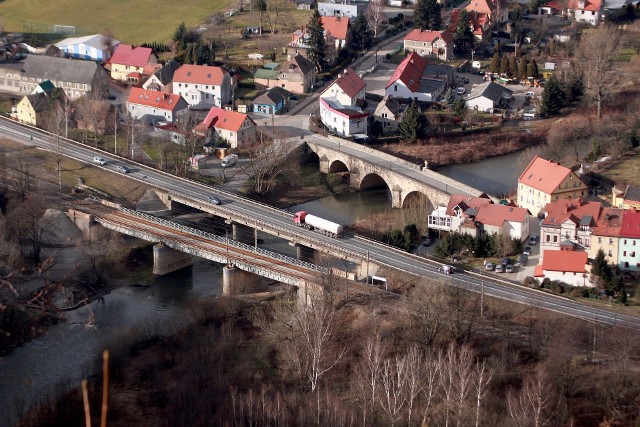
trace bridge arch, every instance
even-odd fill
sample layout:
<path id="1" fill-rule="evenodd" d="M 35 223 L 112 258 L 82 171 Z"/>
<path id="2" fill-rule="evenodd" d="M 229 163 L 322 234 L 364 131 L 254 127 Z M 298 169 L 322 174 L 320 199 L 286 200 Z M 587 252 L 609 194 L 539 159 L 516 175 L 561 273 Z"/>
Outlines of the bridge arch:
<path id="1" fill-rule="evenodd" d="M 386 187 L 387 189 L 391 189 L 388 183 L 381 176 L 376 173 L 368 173 L 363 177 L 358 186 L 359 190 L 366 190 L 370 189 Z"/>
<path id="2" fill-rule="evenodd" d="M 348 172 L 349 172 L 349 168 L 348 167 L 343 161 L 339 160 L 334 160 L 334 161 L 330 163 L 329 169 L 329 173 Z"/>

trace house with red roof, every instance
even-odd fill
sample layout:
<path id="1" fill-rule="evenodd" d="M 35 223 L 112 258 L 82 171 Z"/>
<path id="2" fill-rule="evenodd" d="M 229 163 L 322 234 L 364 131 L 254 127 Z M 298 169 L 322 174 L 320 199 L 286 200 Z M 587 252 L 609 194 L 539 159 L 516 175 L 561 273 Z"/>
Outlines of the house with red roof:
<path id="1" fill-rule="evenodd" d="M 587 254 L 586 252 L 578 252 L 551 250 L 544 250 L 543 262 L 535 267 L 534 273 L 534 277 L 541 281 L 548 278 L 549 280 L 563 282 L 576 287 L 593 287 L 590 277 Z"/>
<path id="2" fill-rule="evenodd" d="M 348 68 L 322 92 L 319 97 L 321 122 L 329 129 L 343 136 L 350 136 L 356 134 L 367 134 L 368 130 L 367 124 L 368 114 L 363 108 L 366 88 L 366 83 L 360 78 L 356 72 Z"/>
<path id="3" fill-rule="evenodd" d="M 430 56 L 447 61 L 451 59 L 453 48 L 453 36 L 449 30 L 439 31 L 412 29 L 404 38 L 404 46 L 405 52 L 415 52 L 421 56 Z"/>
<path id="4" fill-rule="evenodd" d="M 612 190 L 612 205 L 622 209 L 640 209 L 640 187 L 636 187 L 628 185 L 622 190 L 614 186 Z"/>
<path id="5" fill-rule="evenodd" d="M 604 8 L 604 0 L 568 0 L 567 7 L 567 12 L 569 16 L 573 18 L 576 22 L 585 23 L 595 26 L 599 25 L 599 24 L 603 18 Z"/>
<path id="6" fill-rule="evenodd" d="M 228 71 L 221 67 L 215 66 L 184 64 L 174 72 L 172 84 L 172 90 L 174 94 L 181 95 L 187 102 L 191 109 L 205 110 L 215 106 L 222 108 L 231 102 L 232 92 L 232 79 Z"/>
<path id="7" fill-rule="evenodd" d="M 340 16 L 321 16 L 321 21 L 326 34 L 333 36 L 335 45 L 336 52 L 339 52 L 343 48 L 347 48 L 351 45 L 352 33 L 350 22 L 348 18 L 343 18 Z"/>
<path id="8" fill-rule="evenodd" d="M 545 210 L 545 217 L 540 225 L 540 241 L 541 249 L 589 251 L 593 237 L 593 231 L 600 220 L 604 208 L 600 202 L 587 202 L 580 198 L 576 199 L 561 199 L 546 205 Z"/>
<path id="9" fill-rule="evenodd" d="M 599 250 L 603 250 L 607 262 L 612 265 L 618 265 L 618 257 L 620 236 L 624 211 L 623 209 L 608 207 L 603 207 L 600 217 L 596 221 L 595 227 L 590 227 L 591 234 L 590 245 L 588 252 L 591 259 L 595 258 Z"/>
<path id="10" fill-rule="evenodd" d="M 149 48 L 133 46 L 121 43 L 116 48 L 108 63 L 110 67 L 111 77 L 116 80 L 134 83 L 139 83 L 144 75 L 149 76 L 154 74 L 157 70 L 157 55 Z"/>
<path id="11" fill-rule="evenodd" d="M 309 43 L 310 34 L 308 32 L 305 25 L 292 33 L 292 41 L 287 44 L 287 53 L 290 58 L 297 55 L 301 55 L 308 60 L 308 53 L 311 47 Z M 327 29 L 324 30 L 325 46 L 325 60 L 329 66 L 335 64 L 337 56 L 337 51 L 336 47 L 338 43 L 335 36 L 330 33 Z"/>
<path id="12" fill-rule="evenodd" d="M 241 113 L 216 107 L 212 107 L 205 118 L 194 130 L 195 133 L 205 137 L 205 143 L 209 143 L 213 141 L 217 138 L 224 140 L 229 144 L 231 148 L 236 148 L 248 146 L 256 142 L 257 127 L 255 122 L 246 114 Z"/>
<path id="13" fill-rule="evenodd" d="M 126 107 L 128 112 L 134 120 L 137 120 L 145 124 L 152 124 L 159 121 L 170 123 L 175 123 L 176 119 L 185 114 L 188 110 L 188 106 L 186 102 L 180 95 L 170 94 L 162 92 L 142 89 L 143 88 L 132 87 L 127 98 Z"/>
<path id="14" fill-rule="evenodd" d="M 469 20 L 469 25 L 476 40 L 480 41 L 480 42 L 484 40 L 486 36 L 490 34 L 491 22 L 488 14 L 475 11 L 468 14 Z M 454 9 L 451 13 L 450 21 L 448 31 L 455 35 L 460 17 L 460 9 Z"/>
<path id="15" fill-rule="evenodd" d="M 537 155 L 530 163 L 520 176 L 518 180 L 517 197 L 517 202 L 518 206 L 528 209 L 531 214 L 537 216 L 541 215 L 548 203 L 554 202 L 562 199 L 582 197 L 588 195 L 588 188 L 574 171 L 556 162 L 544 159 Z"/>
<path id="16" fill-rule="evenodd" d="M 413 100 L 425 102 L 435 102 L 441 95 L 446 90 L 448 77 L 443 74 L 442 78 L 435 78 L 427 73 L 428 66 L 427 61 L 415 52 L 411 52 L 398 66 L 387 84 L 384 94 L 397 98 Z"/>
<path id="17" fill-rule="evenodd" d="M 508 21 L 509 6 L 505 0 L 471 0 L 465 9 L 472 17 L 471 19 L 474 19 L 474 15 L 479 14 L 486 15 L 489 25 L 501 24 Z"/>
<path id="18" fill-rule="evenodd" d="M 640 211 L 633 209 L 624 210 L 621 224 L 619 240 L 618 257 L 618 268 L 633 271 L 640 271 Z"/>

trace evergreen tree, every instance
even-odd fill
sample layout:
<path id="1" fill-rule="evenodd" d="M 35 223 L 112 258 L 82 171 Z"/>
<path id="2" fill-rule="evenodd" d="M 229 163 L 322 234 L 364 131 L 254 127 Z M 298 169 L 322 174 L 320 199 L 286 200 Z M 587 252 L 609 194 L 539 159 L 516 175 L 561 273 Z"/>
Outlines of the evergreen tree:
<path id="1" fill-rule="evenodd" d="M 454 36 L 454 44 L 457 50 L 464 52 L 472 51 L 474 42 L 474 36 L 470 24 L 470 19 L 469 15 L 467 11 L 463 9 L 460 13 L 458 22 Z"/>
<path id="2" fill-rule="evenodd" d="M 498 52 L 495 52 L 492 58 L 492 60 L 489 67 L 489 71 L 493 73 L 495 73 L 499 72 L 500 66 L 500 56 Z"/>
<path id="3" fill-rule="evenodd" d="M 323 72 L 325 67 L 326 63 L 325 55 L 326 53 L 326 47 L 324 35 L 324 30 L 318 9 L 315 9 L 307 27 L 308 35 L 308 43 L 310 47 L 308 51 L 308 58 L 316 67 L 317 72 Z"/>
<path id="4" fill-rule="evenodd" d="M 517 72 L 518 66 L 517 61 L 514 54 L 514 56 L 509 57 L 509 78 L 513 78 L 517 77 Z"/>
<path id="5" fill-rule="evenodd" d="M 500 64 L 500 68 L 499 73 L 502 75 L 508 75 L 509 71 L 509 57 L 507 53 L 503 53 Z"/>
<path id="6" fill-rule="evenodd" d="M 545 85 L 541 101 L 541 115 L 553 115 L 558 114 L 564 103 L 564 91 L 559 81 L 553 76 Z"/>
<path id="7" fill-rule="evenodd" d="M 607 262 L 606 257 L 604 250 L 599 249 L 592 263 L 591 273 L 600 281 L 604 284 L 606 284 L 610 282 L 612 278 L 611 270 Z"/>
<path id="8" fill-rule="evenodd" d="M 413 143 L 425 136 L 427 128 L 427 122 L 425 116 L 420 111 L 415 101 L 412 101 L 408 108 L 403 113 L 401 122 L 399 126 L 401 140 L 405 142 L 409 142 Z"/>
<path id="9" fill-rule="evenodd" d="M 176 48 L 177 52 L 184 50 L 185 46 L 185 40 L 187 33 L 187 29 L 184 21 L 183 21 L 176 30 L 172 38 L 173 40 L 176 44 Z"/>
<path id="10" fill-rule="evenodd" d="M 457 117 L 463 118 L 466 112 L 466 104 L 465 100 L 461 97 L 459 97 L 455 102 L 453 106 L 454 113 L 455 113 Z"/>
<path id="11" fill-rule="evenodd" d="M 355 50 L 363 51 L 371 45 L 373 39 L 372 34 L 369 28 L 367 20 L 365 15 L 359 15 L 354 22 L 353 27 L 352 44 Z"/>
<path id="12" fill-rule="evenodd" d="M 453 89 L 452 88 L 448 88 L 446 92 L 444 93 L 443 98 L 443 103 L 447 105 L 448 108 L 452 108 L 455 103 L 456 99 L 456 95 Z"/>
<path id="13" fill-rule="evenodd" d="M 540 76 L 539 75 L 538 67 L 536 62 L 534 58 L 529 64 L 527 69 L 528 77 L 532 77 L 537 80 Z"/>
<path id="14" fill-rule="evenodd" d="M 436 0 L 419 0 L 416 4 L 414 15 L 414 24 L 416 28 L 420 28 L 422 30 L 438 30 L 442 27 L 441 6 Z"/>
<path id="15" fill-rule="evenodd" d="M 517 77 L 520 81 L 526 79 L 527 75 L 526 76 L 527 64 L 526 57 L 522 56 L 518 64 Z"/>
<path id="16" fill-rule="evenodd" d="M 257 9 L 262 12 L 266 11 L 267 7 L 267 3 L 266 0 L 256 0 L 255 4 Z"/>

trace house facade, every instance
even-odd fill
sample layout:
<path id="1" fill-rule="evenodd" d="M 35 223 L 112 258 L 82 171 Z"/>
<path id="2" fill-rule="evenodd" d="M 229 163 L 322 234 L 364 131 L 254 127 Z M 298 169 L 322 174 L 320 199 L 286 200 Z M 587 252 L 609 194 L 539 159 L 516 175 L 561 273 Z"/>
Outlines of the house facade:
<path id="1" fill-rule="evenodd" d="M 542 264 L 537 265 L 534 271 L 534 277 L 541 281 L 547 278 L 552 281 L 556 281 L 563 282 L 576 287 L 590 287 L 594 286 L 590 279 L 589 269 L 587 255 L 585 252 L 560 251 L 556 250 L 545 250 Z"/>
<path id="2" fill-rule="evenodd" d="M 397 98 L 427 102 L 435 102 L 442 94 L 446 90 L 447 84 L 445 79 L 435 79 L 424 75 L 427 68 L 427 61 L 415 52 L 411 52 L 398 66 L 387 84 L 385 90 L 385 94 Z"/>
<path id="3" fill-rule="evenodd" d="M 518 206 L 528 209 L 534 216 L 541 215 L 548 203 L 555 202 L 562 199 L 574 198 L 575 199 L 586 196 L 588 192 L 587 186 L 582 182 L 577 174 L 570 169 L 552 161 L 536 156 L 530 163 L 518 179 L 517 200 Z"/>
<path id="4" fill-rule="evenodd" d="M 295 31 L 292 35 L 292 41 L 287 46 L 287 53 L 289 57 L 294 57 L 299 54 L 308 60 L 308 52 L 311 46 L 308 44 L 309 36 L 305 26 L 303 28 Z M 325 29 L 324 33 L 325 41 L 325 59 L 328 65 L 332 65 L 336 62 L 337 54 L 336 46 L 337 44 L 334 36 Z"/>
<path id="5" fill-rule="evenodd" d="M 96 34 L 80 37 L 67 38 L 55 44 L 63 56 L 69 58 L 99 61 L 103 61 L 108 60 L 115 49 L 120 43 L 118 40 L 108 40 L 101 34 Z"/>
<path id="6" fill-rule="evenodd" d="M 184 64 L 174 72 L 172 87 L 173 94 L 182 96 L 187 102 L 192 109 L 209 109 L 213 107 L 223 107 L 231 102 L 232 92 L 232 80 L 230 74 L 222 67 L 199 65 Z"/>
<path id="7" fill-rule="evenodd" d="M 212 107 L 203 121 L 194 130 L 195 133 L 205 137 L 205 143 L 209 143 L 218 138 L 226 141 L 231 148 L 239 148 L 252 145 L 257 141 L 257 127 L 255 122 L 246 114 L 223 109 L 216 107 Z"/>
<path id="8" fill-rule="evenodd" d="M 170 123 L 174 123 L 177 119 L 188 111 L 188 105 L 184 99 L 179 95 L 147 90 L 141 88 L 131 87 L 126 103 L 127 110 L 133 119 L 146 124 L 151 124 L 158 121 Z"/>
<path id="9" fill-rule="evenodd" d="M 388 134 L 396 133 L 399 127 L 401 112 L 400 104 L 392 97 L 386 94 L 382 101 L 378 105 L 374 113 L 374 118 L 382 124 L 383 133 Z"/>
<path id="10" fill-rule="evenodd" d="M 603 208 L 600 202 L 585 202 L 580 198 L 575 199 L 561 199 L 546 205 L 545 209 L 546 215 L 540 225 L 540 249 L 580 251 L 590 252 L 593 233 L 597 226 L 602 214 Z"/>
<path id="11" fill-rule="evenodd" d="M 52 90 L 39 92 L 24 96 L 18 104 L 16 108 L 16 117 L 20 122 L 40 127 L 46 127 L 46 123 L 47 115 L 51 113 L 57 106 L 62 106 L 65 101 L 65 92 L 58 88 L 53 88 Z"/>
<path id="12" fill-rule="evenodd" d="M 172 90 L 173 86 L 172 83 L 175 72 L 181 65 L 176 60 L 172 60 L 166 63 L 143 83 L 142 87 L 147 90 L 151 90 L 168 93 L 173 93 Z"/>
<path id="13" fill-rule="evenodd" d="M 586 23 L 595 26 L 599 25 L 599 24 L 603 18 L 604 10 L 604 1 L 600 0 L 569 0 L 567 4 L 567 12 L 569 16 L 579 23 Z"/>
<path id="14" fill-rule="evenodd" d="M 271 88 L 276 87 L 280 87 L 294 94 L 303 94 L 311 91 L 312 86 L 316 79 L 316 70 L 314 65 L 302 55 L 295 55 L 286 62 L 276 71 L 264 69 L 258 69 L 254 76 L 254 82 L 257 87 Z"/>
<path id="15" fill-rule="evenodd" d="M 614 186 L 612 190 L 612 200 L 611 205 L 623 209 L 640 209 L 640 188 L 628 185 L 622 190 L 618 189 Z"/>
<path id="16" fill-rule="evenodd" d="M 636 272 L 640 270 L 640 212 L 635 209 L 629 209 L 624 211 L 620 232 L 618 255 L 618 267 L 622 269 Z"/>
<path id="17" fill-rule="evenodd" d="M 334 40 L 336 52 L 339 52 L 341 49 L 350 47 L 352 38 L 352 32 L 349 19 L 343 18 L 339 16 L 321 16 L 321 20 L 323 27 L 335 40 Z"/>
<path id="18" fill-rule="evenodd" d="M 318 10 L 321 16 L 334 16 L 349 19 L 355 19 L 366 12 L 368 6 L 368 2 L 360 1 L 352 1 L 348 2 L 318 2 L 317 5 Z"/>
<path id="19" fill-rule="evenodd" d="M 447 61 L 451 59 L 453 48 L 453 36 L 448 30 L 442 31 L 437 31 L 414 29 L 405 36 L 404 41 L 404 46 L 405 52 L 415 52 L 422 56 L 432 56 Z"/>
<path id="20" fill-rule="evenodd" d="M 489 81 L 478 85 L 472 89 L 470 93 L 465 99 L 466 108 L 481 112 L 492 113 L 498 108 L 506 108 L 510 106 L 513 101 L 513 91 L 501 85 Z"/>
<path id="21" fill-rule="evenodd" d="M 474 197 L 455 194 L 451 195 L 447 207 L 441 206 L 436 208 L 428 218 L 428 228 L 446 232 L 453 232 L 466 233 L 463 225 L 469 218 L 467 211 L 471 209 L 477 211 L 481 206 L 494 203 L 489 197 Z M 472 233 L 475 233 L 475 224 Z"/>
<path id="22" fill-rule="evenodd" d="M 596 226 L 591 229 L 592 235 L 590 241 L 589 258 L 594 259 L 600 249 L 602 250 L 608 263 L 612 265 L 619 265 L 618 258 L 620 234 L 622 224 L 623 210 L 617 208 L 603 207 L 602 213 L 596 223 Z"/>
<path id="23" fill-rule="evenodd" d="M 353 70 L 348 68 L 322 92 L 319 99 L 320 107 L 320 117 L 323 124 L 328 128 L 344 136 L 350 136 L 354 134 L 367 134 L 368 113 L 361 108 L 365 98 L 366 84 Z"/>
<path id="24" fill-rule="evenodd" d="M 134 83 L 138 83 L 148 70 L 148 64 L 157 64 L 157 57 L 151 48 L 137 47 L 125 44 L 119 44 L 116 48 L 109 62 L 111 70 L 111 77 L 116 80 Z"/>

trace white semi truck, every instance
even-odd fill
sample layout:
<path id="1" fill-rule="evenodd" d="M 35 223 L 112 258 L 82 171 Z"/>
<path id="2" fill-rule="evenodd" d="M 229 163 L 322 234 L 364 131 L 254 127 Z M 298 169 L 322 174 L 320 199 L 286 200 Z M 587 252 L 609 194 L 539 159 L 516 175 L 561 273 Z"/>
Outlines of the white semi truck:
<path id="1" fill-rule="evenodd" d="M 341 225 L 310 214 L 304 211 L 296 212 L 294 218 L 294 223 L 301 227 L 304 227 L 311 230 L 315 230 L 332 237 L 340 237 L 344 231 L 344 227 Z"/>

